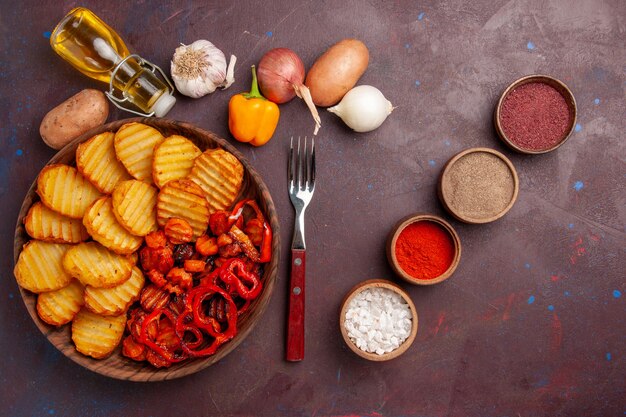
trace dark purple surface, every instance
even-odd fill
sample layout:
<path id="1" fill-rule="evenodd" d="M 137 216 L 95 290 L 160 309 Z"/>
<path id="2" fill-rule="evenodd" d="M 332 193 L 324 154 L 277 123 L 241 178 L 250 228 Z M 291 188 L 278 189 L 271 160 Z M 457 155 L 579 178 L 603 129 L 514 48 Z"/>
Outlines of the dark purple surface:
<path id="1" fill-rule="evenodd" d="M 626 4 L 622 1 L 510 1 L 384 2 L 338 1 L 294 2 L 283 0 L 270 2 L 34 2 L 3 2 L 0 11 L 0 127 L 3 146 L 0 151 L 1 245 L 0 318 L 0 415 L 15 416 L 323 415 L 350 416 L 617 416 L 626 413 L 625 252 L 625 50 Z M 77 72 L 53 53 L 46 38 L 57 22 L 75 5 L 85 5 L 116 29 L 134 51 L 169 70 L 169 60 L 178 44 L 205 38 L 239 59 L 232 88 L 197 100 L 181 98 L 167 117 L 192 123 L 233 141 L 227 129 L 227 103 L 231 95 L 249 89 L 249 68 L 271 47 L 287 46 L 298 53 L 308 68 L 327 47 L 345 37 L 359 37 L 370 49 L 370 65 L 359 83 L 377 86 L 397 108 L 380 129 L 368 134 L 354 134 L 333 115 L 321 110 L 323 126 L 317 144 L 317 182 L 315 196 L 307 214 L 307 332 L 305 361 L 296 364 L 284 362 L 288 256 L 283 261 L 276 291 L 264 318 L 243 344 L 219 364 L 184 379 L 159 383 L 131 383 L 105 378 L 75 365 L 51 346 L 33 324 L 21 300 L 13 275 L 12 246 L 15 221 L 25 191 L 54 151 L 44 145 L 37 132 L 41 120 L 48 110 L 85 87 L 106 88 Z M 431 288 L 404 286 L 418 309 L 420 326 L 415 344 L 401 357 L 388 363 L 370 363 L 357 357 L 343 344 L 337 323 L 340 300 L 353 285 L 368 278 L 386 278 L 398 282 L 386 262 L 383 245 L 390 228 L 401 216 L 420 211 L 443 215 L 456 227 L 464 247 L 461 262 L 453 278 Z M 500 92 L 513 80 L 529 73 L 545 73 L 563 80 L 573 91 L 579 107 L 578 127 L 567 144 L 551 154 L 536 156 L 516 155 L 499 143 L 490 119 Z M 478 226 L 462 225 L 444 213 L 436 197 L 436 183 L 441 167 L 454 153 L 473 146 L 488 146 L 504 152 L 516 166 L 521 181 L 518 201 L 507 215 L 495 223 Z M 303 103 L 297 100 L 281 106 L 281 120 L 272 142 L 258 149 L 235 143 L 267 181 L 281 218 L 284 253 L 288 253 L 293 212 L 286 191 L 286 161 L 289 136 L 311 134 L 313 124 Z M 114 109 L 109 121 L 132 116 Z"/>

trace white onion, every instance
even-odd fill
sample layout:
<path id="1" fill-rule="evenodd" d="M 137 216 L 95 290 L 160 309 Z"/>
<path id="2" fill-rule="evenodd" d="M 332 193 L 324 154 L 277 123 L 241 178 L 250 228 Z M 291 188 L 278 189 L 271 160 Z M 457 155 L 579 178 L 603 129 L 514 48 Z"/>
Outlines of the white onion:
<path id="1" fill-rule="evenodd" d="M 386 99 L 382 93 L 377 88 L 367 85 L 360 85 L 350 90 L 336 106 L 326 109 L 330 112 L 335 114 L 340 117 L 347 126 L 357 132 L 368 132 L 376 129 L 383 123 L 394 108 L 390 101 Z"/>

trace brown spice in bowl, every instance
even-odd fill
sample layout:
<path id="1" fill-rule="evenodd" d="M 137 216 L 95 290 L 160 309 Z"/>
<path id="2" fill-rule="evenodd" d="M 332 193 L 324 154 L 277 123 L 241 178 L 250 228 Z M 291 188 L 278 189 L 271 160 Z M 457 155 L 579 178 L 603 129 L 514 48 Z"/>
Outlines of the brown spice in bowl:
<path id="1" fill-rule="evenodd" d="M 485 148 L 477 148 L 465 151 L 451 159 L 444 170 L 440 187 L 441 196 L 444 204 L 451 213 L 460 220 L 472 223 L 485 223 L 495 220 L 508 211 L 516 197 L 518 181 L 512 165 L 501 153 Z"/>

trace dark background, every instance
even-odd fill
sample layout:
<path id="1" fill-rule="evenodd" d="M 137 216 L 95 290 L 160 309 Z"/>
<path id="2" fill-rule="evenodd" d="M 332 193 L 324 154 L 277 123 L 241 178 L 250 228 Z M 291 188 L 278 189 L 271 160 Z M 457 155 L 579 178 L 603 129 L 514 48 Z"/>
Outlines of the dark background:
<path id="1" fill-rule="evenodd" d="M 625 166 L 626 5 L 624 1 L 493 0 L 429 2 L 397 1 L 158 1 L 3 2 L 0 9 L 0 238 L 0 355 L 0 414 L 10 416 L 125 416 L 137 415 L 268 416 L 617 416 L 626 413 L 625 278 Z M 64 357 L 39 332 L 26 311 L 13 276 L 12 240 L 18 211 L 28 187 L 54 151 L 43 144 L 38 133 L 40 121 L 50 109 L 85 87 L 105 89 L 105 85 L 86 78 L 52 52 L 47 38 L 57 22 L 76 5 L 85 5 L 116 29 L 132 50 L 166 69 L 176 46 L 204 38 L 238 59 L 233 87 L 196 100 L 180 97 L 168 118 L 190 122 L 228 139 L 247 156 L 269 185 L 281 219 L 283 258 L 277 287 L 263 319 L 240 347 L 215 366 L 183 379 L 158 383 L 133 383 L 109 379 L 82 368 Z M 281 107 L 281 119 L 273 140 L 257 150 L 234 141 L 227 129 L 227 103 L 231 95 L 249 89 L 249 67 L 272 47 L 287 46 L 298 53 L 308 68 L 327 47 L 347 36 L 362 39 L 370 49 L 370 65 L 359 83 L 377 86 L 397 108 L 379 130 L 355 135 L 333 115 L 320 109 L 323 125 L 317 144 L 318 179 L 315 196 L 307 214 L 308 273 L 306 359 L 294 364 L 283 361 L 289 247 L 293 216 L 286 189 L 286 161 L 289 137 L 311 134 L 313 124 L 303 103 L 297 99 Z M 443 215 L 459 231 L 464 251 L 456 274 L 446 282 L 427 289 L 403 284 L 417 307 L 420 326 L 415 343 L 402 357 L 386 363 L 370 363 L 356 356 L 343 344 L 338 327 L 339 302 L 350 288 L 366 278 L 385 278 L 398 282 L 384 258 L 384 242 L 393 223 L 414 211 Z M 578 125 L 569 142 L 551 154 L 536 156 L 517 155 L 499 143 L 492 125 L 492 111 L 501 91 L 514 79 L 532 73 L 545 73 L 561 79 L 574 91 L 579 111 Z M 489 225 L 463 225 L 445 214 L 436 196 L 436 180 L 444 163 L 457 152 L 476 145 L 494 148 L 508 155 L 519 172 L 519 199 L 507 216 Z M 109 121 L 133 116 L 114 109 Z"/>

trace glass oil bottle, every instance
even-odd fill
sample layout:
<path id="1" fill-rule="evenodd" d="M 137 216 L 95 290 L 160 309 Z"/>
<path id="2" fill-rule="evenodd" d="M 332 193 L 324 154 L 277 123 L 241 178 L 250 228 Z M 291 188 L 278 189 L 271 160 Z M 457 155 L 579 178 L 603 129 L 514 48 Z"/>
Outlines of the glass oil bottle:
<path id="1" fill-rule="evenodd" d="M 163 117 L 173 106 L 176 100 L 173 96 L 174 87 L 160 68 L 137 55 L 131 54 L 122 40 L 116 32 L 92 12 L 85 8 L 79 7 L 70 11 L 55 28 L 50 37 L 50 43 L 54 51 L 78 70 L 89 77 L 109 84 L 109 90 L 106 94 L 113 104 L 122 109 L 139 115 Z M 157 76 L 158 70 L 165 82 Z"/>

